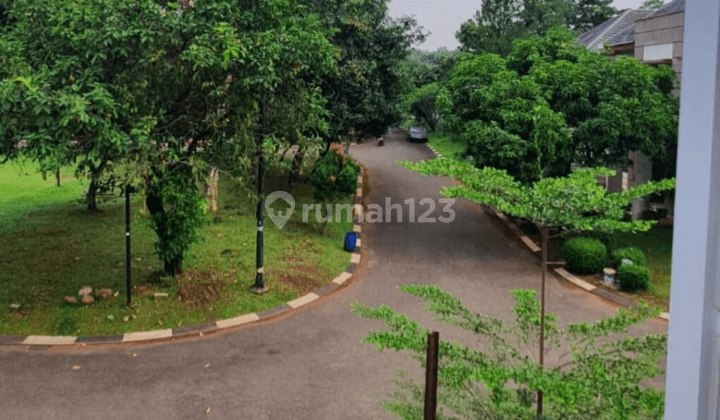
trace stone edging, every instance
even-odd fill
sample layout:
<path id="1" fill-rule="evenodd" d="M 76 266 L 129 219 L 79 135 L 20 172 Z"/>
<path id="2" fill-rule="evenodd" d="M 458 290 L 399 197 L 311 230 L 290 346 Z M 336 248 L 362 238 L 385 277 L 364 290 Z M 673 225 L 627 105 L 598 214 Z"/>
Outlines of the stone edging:
<path id="1" fill-rule="evenodd" d="M 587 291 L 619 305 L 627 307 L 635 306 L 634 302 L 625 299 L 609 291 L 586 282 L 575 276 L 563 268 L 554 268 L 553 271 L 561 278 Z M 493 214 L 497 217 L 517 236 L 520 241 L 524 243 L 531 252 L 535 254 L 541 251 L 541 247 L 526 235 L 511 221 L 502 213 L 498 213 L 488 206 L 484 206 L 489 213 Z M 426 144 L 435 155 L 435 157 L 443 157 L 435 148 L 430 145 Z M 663 311 L 659 317 L 669 321 L 669 313 Z"/>
<path id="2" fill-rule="evenodd" d="M 442 156 L 434 147 L 429 144 L 426 144 L 431 150 L 435 155 L 436 158 L 441 158 Z"/>
<path id="3" fill-rule="evenodd" d="M 353 276 L 357 269 L 361 259 L 361 221 L 359 217 L 362 213 L 362 196 L 363 178 L 362 169 L 358 179 L 358 188 L 354 199 L 353 212 L 354 225 L 352 230 L 358 234 L 355 252 L 350 255 L 350 262 L 345 271 L 326 285 L 315 290 L 299 298 L 259 313 L 245 314 L 234 318 L 177 328 L 139 332 L 127 333 L 123 335 L 95 336 L 90 336 L 79 339 L 73 336 L 8 336 L 0 335 L 0 345 L 33 346 L 41 346 L 42 350 L 50 346 L 65 346 L 86 347 L 90 345 L 124 344 L 129 343 L 135 344 L 170 340 L 184 337 L 199 336 L 238 326 L 252 323 L 292 311 L 310 303 L 346 284 Z"/>

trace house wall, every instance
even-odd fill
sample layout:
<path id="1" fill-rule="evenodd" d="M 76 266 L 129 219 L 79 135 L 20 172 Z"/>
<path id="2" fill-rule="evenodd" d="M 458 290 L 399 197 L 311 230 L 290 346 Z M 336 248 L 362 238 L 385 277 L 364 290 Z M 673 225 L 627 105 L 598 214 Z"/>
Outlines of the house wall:
<path id="1" fill-rule="evenodd" d="M 635 58 L 641 61 L 656 61 L 666 59 L 672 59 L 672 68 L 676 71 L 678 78 L 677 86 L 673 93 L 680 97 L 680 86 L 679 82 L 682 72 L 683 35 L 684 31 L 684 12 L 674 14 L 652 18 L 635 22 Z M 634 163 L 633 167 L 628 168 L 629 186 L 638 185 L 651 179 L 652 171 L 652 166 L 649 158 L 639 152 L 631 152 L 630 158 Z M 632 217 L 640 217 L 642 212 L 648 208 L 643 200 L 638 200 L 632 204 Z M 670 211 L 673 205 L 669 205 Z M 672 211 L 668 214 L 672 216 Z"/>
<path id="2" fill-rule="evenodd" d="M 672 67 L 677 73 L 679 81 L 682 73 L 682 49 L 684 28 L 684 12 L 638 21 L 635 24 L 635 58 L 642 61 L 654 61 L 664 59 L 672 59 Z M 680 92 L 680 87 L 678 81 L 678 87 L 674 93 L 679 96 Z"/>

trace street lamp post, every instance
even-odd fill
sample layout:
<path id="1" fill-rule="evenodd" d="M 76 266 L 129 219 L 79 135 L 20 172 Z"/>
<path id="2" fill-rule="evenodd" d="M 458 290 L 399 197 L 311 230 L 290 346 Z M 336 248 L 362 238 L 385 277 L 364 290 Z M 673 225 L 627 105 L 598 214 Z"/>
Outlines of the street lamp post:
<path id="1" fill-rule="evenodd" d="M 125 234 L 126 240 L 126 303 L 129 307 L 131 303 L 131 229 L 130 206 L 130 194 L 136 192 L 136 190 L 132 185 L 126 185 L 124 190 L 125 194 L 125 224 L 126 230 Z"/>
<path id="2" fill-rule="evenodd" d="M 265 136 L 267 132 L 267 96 L 263 93 L 261 108 L 262 106 L 262 130 L 257 147 L 258 147 L 258 199 L 256 215 L 257 220 L 256 259 L 256 272 L 255 281 L 251 291 L 258 294 L 266 293 L 267 289 L 264 280 L 264 228 L 263 224 L 264 216 L 264 164 L 263 145 Z"/>

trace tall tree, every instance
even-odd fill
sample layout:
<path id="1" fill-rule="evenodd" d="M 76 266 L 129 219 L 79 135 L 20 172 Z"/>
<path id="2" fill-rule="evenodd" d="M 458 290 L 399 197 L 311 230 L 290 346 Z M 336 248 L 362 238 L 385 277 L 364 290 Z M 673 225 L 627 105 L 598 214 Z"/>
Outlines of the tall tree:
<path id="1" fill-rule="evenodd" d="M 0 134 L 0 154 L 10 159 L 22 152 L 42 161 L 57 155 L 74 156 L 74 147 L 83 146 L 92 161 L 106 160 L 139 168 L 135 173 L 143 176 L 151 219 L 158 238 L 156 248 L 168 274 L 178 274 L 191 244 L 197 240 L 205 206 L 204 189 L 211 165 L 247 177 L 257 148 L 254 137 L 260 95 L 280 91 L 286 84 L 302 90 L 307 86 L 296 82 L 314 74 L 325 74 L 333 69 L 332 49 L 321 21 L 295 2 L 258 0 L 242 4 L 230 1 L 182 3 L 179 10 L 170 10 L 150 0 L 135 2 L 92 0 L 59 3 L 49 0 L 15 1 L 12 14 L 18 23 L 0 38 L 3 51 L 13 51 L 0 61 Z"/>
<path id="2" fill-rule="evenodd" d="M 323 94 L 328 101 L 327 108 L 331 113 L 329 142 L 337 141 L 353 127 L 359 136 L 379 136 L 393 123 L 400 118 L 403 87 L 403 75 L 399 64 L 407 56 L 410 45 L 424 41 L 425 34 L 413 18 L 391 19 L 387 17 L 387 6 L 384 1 L 362 0 L 355 2 L 329 1 L 325 2 L 310 2 L 310 8 L 318 13 L 328 26 L 337 30 L 331 40 L 337 48 L 339 73 L 333 77 L 325 77 L 322 81 Z"/>
<path id="3" fill-rule="evenodd" d="M 577 0 L 574 4 L 572 15 L 569 22 L 570 28 L 577 34 L 583 33 L 595 27 L 608 20 L 618 13 L 617 9 L 611 6 L 612 0 Z"/>
<path id="4" fill-rule="evenodd" d="M 533 35 L 544 36 L 551 27 L 562 26 L 570 29 L 577 33 L 582 33 L 608 20 L 619 11 L 610 6 L 611 0 L 483 0 L 481 7 L 476 13 L 473 19 L 462 24 L 456 36 L 463 50 L 473 52 L 492 52 L 503 56 L 510 52 L 514 41 Z"/>
<path id="5" fill-rule="evenodd" d="M 505 55 L 510 51 L 514 39 L 525 36 L 524 25 L 518 19 L 523 3 L 519 0 L 483 0 L 480 10 L 475 13 L 474 20 L 469 20 L 462 24 L 456 36 L 461 45 L 462 50 L 473 52 L 490 52 Z"/>
<path id="6" fill-rule="evenodd" d="M 553 28 L 543 37 L 536 36 L 516 41 L 512 50 L 505 59 L 493 54 L 480 54 L 467 57 L 456 65 L 447 88 L 451 103 L 444 107 L 458 123 L 457 127 L 478 167 L 491 166 L 506 169 L 523 182 L 529 183 L 546 176 L 561 176 L 569 174 L 572 162 L 587 166 L 602 166 L 629 165 L 627 152 L 638 150 L 654 159 L 665 160 L 672 152 L 677 134 L 678 100 L 672 93 L 675 79 L 674 72 L 668 66 L 650 67 L 626 56 L 610 60 L 576 45 L 572 34 L 567 28 Z"/>

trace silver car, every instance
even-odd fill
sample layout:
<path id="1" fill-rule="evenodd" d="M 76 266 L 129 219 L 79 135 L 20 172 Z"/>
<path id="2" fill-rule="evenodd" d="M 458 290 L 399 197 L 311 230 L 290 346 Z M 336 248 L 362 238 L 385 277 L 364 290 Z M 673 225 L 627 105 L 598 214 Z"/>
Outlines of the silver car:
<path id="1" fill-rule="evenodd" d="M 427 133 L 425 129 L 421 127 L 413 126 L 415 127 L 410 127 L 407 133 L 407 139 L 412 142 L 427 142 L 428 138 Z"/>

